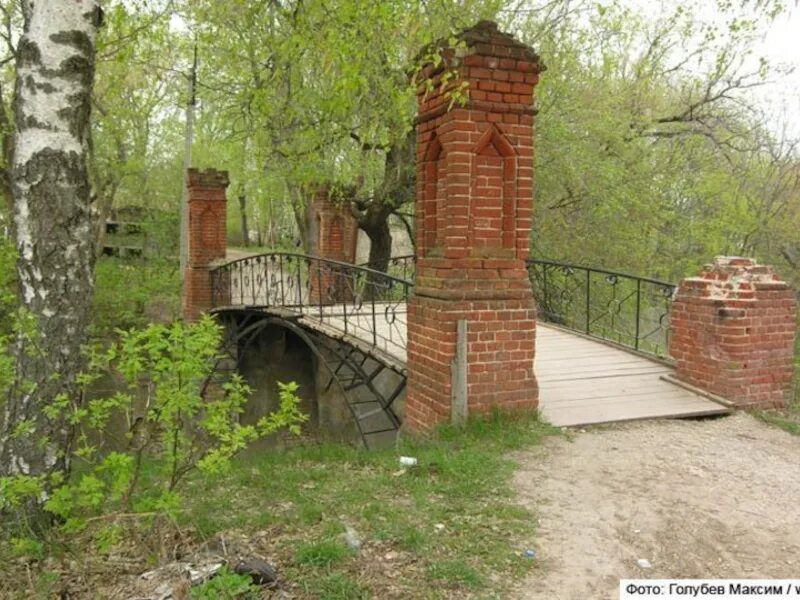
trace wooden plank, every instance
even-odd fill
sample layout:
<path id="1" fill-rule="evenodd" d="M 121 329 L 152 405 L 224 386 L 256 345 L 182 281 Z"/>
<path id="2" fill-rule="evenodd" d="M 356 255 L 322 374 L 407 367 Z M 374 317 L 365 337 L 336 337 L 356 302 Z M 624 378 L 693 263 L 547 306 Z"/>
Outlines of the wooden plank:
<path id="1" fill-rule="evenodd" d="M 590 401 L 601 402 L 607 399 L 613 399 L 621 397 L 628 398 L 640 398 L 645 400 L 650 397 L 682 398 L 672 391 L 657 387 L 634 389 L 636 390 L 627 389 L 616 391 L 595 387 L 588 389 L 582 389 L 566 388 L 554 389 L 546 387 L 540 387 L 540 400 L 549 404 L 571 403 L 577 401 Z"/>
<path id="2" fill-rule="evenodd" d="M 609 405 L 594 408 L 596 410 L 549 408 L 544 406 L 542 413 L 546 420 L 557 426 L 574 426 L 654 418 L 672 418 L 726 414 L 731 410 L 709 401 L 707 404 L 702 402 L 677 405 L 673 403 L 656 404 L 652 403 Z"/>
<path id="3" fill-rule="evenodd" d="M 652 375 L 656 378 L 666 372 L 656 367 L 650 370 L 645 369 L 609 371 L 602 373 L 588 373 L 572 374 L 566 373 L 560 376 L 556 375 L 548 377 L 542 377 L 538 380 L 543 383 L 567 381 L 592 381 L 594 385 L 603 385 L 603 380 L 612 379 L 623 378 L 635 375 L 647 374 Z"/>
<path id="4" fill-rule="evenodd" d="M 546 417 L 558 418 L 558 425 L 563 424 L 567 419 L 573 423 L 607 422 L 612 421 L 670 415 L 682 415 L 699 413 L 706 414 L 725 414 L 731 410 L 716 404 L 692 403 L 685 404 L 667 403 L 640 403 L 638 404 L 607 404 L 589 409 L 584 407 L 566 408 L 553 407 L 549 409 L 545 409 L 543 413 Z"/>
<path id="5" fill-rule="evenodd" d="M 600 397 L 580 397 L 568 398 L 562 397 L 556 400 L 552 397 L 541 397 L 544 403 L 559 409 L 570 409 L 584 407 L 607 407 L 625 404 L 638 405 L 672 405 L 676 407 L 684 405 L 704 405 L 717 404 L 703 398 L 693 395 L 670 392 L 671 393 L 643 394 L 636 394 Z"/>
<path id="6" fill-rule="evenodd" d="M 638 365 L 643 366 L 648 366 L 657 364 L 631 356 L 618 358 L 613 356 L 605 355 L 585 357 L 575 357 L 568 361 L 564 358 L 536 361 L 536 364 L 546 369 L 570 365 L 583 367 L 604 366 Z M 668 369 L 662 365 L 657 365 L 666 370 Z"/>
<path id="7" fill-rule="evenodd" d="M 553 370 L 552 372 L 540 373 L 539 377 L 540 381 L 554 381 L 590 379 L 609 377 L 615 377 L 642 374 L 650 374 L 654 373 L 665 374 L 669 371 L 657 366 L 649 367 L 641 365 L 632 365 L 626 366 L 604 366 L 588 367 L 584 369 L 572 369 L 566 368 Z"/>
<path id="8" fill-rule="evenodd" d="M 609 378 L 608 387 L 612 389 L 620 389 L 631 386 L 633 387 L 646 388 L 654 387 L 658 384 L 664 385 L 666 382 L 660 380 L 660 376 L 654 376 L 653 373 L 641 373 L 637 374 L 631 374 L 626 377 L 622 378 L 615 377 Z M 579 385 L 575 382 L 582 380 L 575 380 L 565 379 L 557 381 L 548 381 L 544 374 L 538 372 L 541 387 L 545 386 L 553 388 Z M 594 385 L 592 382 L 582 384 L 588 386 Z"/>

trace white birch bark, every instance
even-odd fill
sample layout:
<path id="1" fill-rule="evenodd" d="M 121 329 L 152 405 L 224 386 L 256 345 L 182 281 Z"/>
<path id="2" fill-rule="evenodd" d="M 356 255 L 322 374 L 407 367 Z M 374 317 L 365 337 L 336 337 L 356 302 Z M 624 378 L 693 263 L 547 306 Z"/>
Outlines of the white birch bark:
<path id="1" fill-rule="evenodd" d="M 82 365 L 80 346 L 85 342 L 93 290 L 93 253 L 90 205 L 90 187 L 87 168 L 96 33 L 101 15 L 98 0 L 22 0 L 26 26 L 18 47 L 13 156 L 10 171 L 16 243 L 19 254 L 18 273 L 21 302 L 34 318 L 38 334 L 35 344 L 26 344 L 17 351 L 18 384 L 5 401 L 0 436 L 0 474 L 40 474 L 66 467 L 64 450 L 69 440 L 67 429 L 61 422 L 50 422 L 40 410 L 59 393 L 74 393 L 75 377 Z M 26 436 L 10 435 L 22 423 L 26 424 Z"/>

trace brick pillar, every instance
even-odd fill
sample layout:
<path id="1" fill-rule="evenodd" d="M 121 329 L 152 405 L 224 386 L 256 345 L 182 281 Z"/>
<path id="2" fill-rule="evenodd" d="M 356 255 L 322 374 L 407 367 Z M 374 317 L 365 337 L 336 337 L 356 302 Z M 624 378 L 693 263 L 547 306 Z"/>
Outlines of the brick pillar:
<path id="1" fill-rule="evenodd" d="M 759 265 L 749 258 L 717 257 L 712 265 L 707 265 L 699 276 L 685 279 L 680 283 L 673 301 L 670 317 L 670 355 L 676 360 L 676 378 L 726 399 L 740 406 L 781 407 L 790 399 L 792 385 L 797 304 L 795 292 L 767 266 Z"/>
<path id="2" fill-rule="evenodd" d="M 316 235 L 314 242 L 316 255 L 321 258 L 351 264 L 355 263 L 358 225 L 347 204 L 335 203 L 331 197 L 331 192 L 329 186 L 321 185 L 317 189 L 311 203 L 311 217 L 314 221 L 313 231 Z M 352 298 L 352 286 L 348 286 L 346 274 L 329 265 L 312 263 L 312 271 L 309 276 L 311 303 L 333 304 L 347 301 Z"/>
<path id="3" fill-rule="evenodd" d="M 193 320 L 212 307 L 212 293 L 210 275 L 210 269 L 215 260 L 223 260 L 226 255 L 226 191 L 229 181 L 227 172 L 212 170 L 200 171 L 190 168 L 187 172 L 188 202 L 188 258 L 187 267 L 183 275 L 183 314 L 186 319 Z"/>
<path id="4" fill-rule="evenodd" d="M 543 66 L 533 50 L 498 30 L 496 24 L 484 21 L 458 35 L 464 47 L 443 49 L 441 64 L 424 66 L 418 90 L 417 145 L 416 238 L 417 262 L 416 285 L 408 307 L 408 388 L 405 411 L 405 426 L 411 431 L 426 431 L 451 417 L 451 365 L 456 354 L 457 321 L 467 320 L 467 400 L 470 413 L 484 413 L 495 407 L 505 410 L 534 410 L 538 404 L 538 388 L 534 373 L 535 331 L 535 306 L 524 260 L 529 256 L 533 201 L 533 91 Z M 447 92 L 466 83 L 468 97 L 465 104 L 453 103 Z"/>

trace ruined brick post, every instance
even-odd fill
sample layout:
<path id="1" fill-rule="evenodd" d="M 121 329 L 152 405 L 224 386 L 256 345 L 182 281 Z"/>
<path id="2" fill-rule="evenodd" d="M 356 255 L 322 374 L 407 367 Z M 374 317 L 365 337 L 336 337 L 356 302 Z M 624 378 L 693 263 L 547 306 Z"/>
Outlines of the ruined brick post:
<path id="1" fill-rule="evenodd" d="M 332 201 L 330 187 L 322 185 L 317 188 L 312 201 L 310 214 L 313 224 L 312 231 L 315 238 L 312 242 L 316 256 L 325 259 L 351 264 L 355 263 L 358 226 L 355 218 L 346 204 L 338 204 Z M 312 263 L 309 275 L 310 299 L 311 303 L 334 304 L 352 299 L 352 286 L 348 285 L 347 274 L 329 265 Z"/>
<path id="2" fill-rule="evenodd" d="M 188 202 L 188 258 L 187 267 L 183 274 L 183 316 L 189 320 L 194 320 L 202 313 L 212 307 L 212 293 L 210 270 L 214 262 L 226 258 L 226 191 L 229 181 L 227 172 L 210 169 L 205 171 L 190 168 L 187 172 Z"/>
<path id="3" fill-rule="evenodd" d="M 682 280 L 673 300 L 670 318 L 670 355 L 676 360 L 676 378 L 732 402 L 740 407 L 782 407 L 789 400 L 792 386 L 797 303 L 794 291 L 767 266 L 759 265 L 751 258 L 717 257 L 714 263 L 706 266 L 700 275 Z"/>
<path id="4" fill-rule="evenodd" d="M 484 413 L 495 407 L 505 410 L 534 410 L 538 404 L 538 388 L 534 373 L 535 331 L 535 307 L 525 262 L 529 254 L 533 201 L 533 91 L 543 66 L 533 50 L 498 30 L 496 24 L 484 21 L 460 34 L 458 47 L 441 49 L 442 63 L 425 65 L 418 83 L 416 227 L 417 274 L 415 288 L 408 307 L 408 388 L 405 410 L 405 427 L 412 431 L 425 431 L 450 418 L 452 382 L 458 320 L 467 320 L 466 393 L 469 413 Z M 466 89 L 466 103 L 451 102 L 453 89 Z"/>

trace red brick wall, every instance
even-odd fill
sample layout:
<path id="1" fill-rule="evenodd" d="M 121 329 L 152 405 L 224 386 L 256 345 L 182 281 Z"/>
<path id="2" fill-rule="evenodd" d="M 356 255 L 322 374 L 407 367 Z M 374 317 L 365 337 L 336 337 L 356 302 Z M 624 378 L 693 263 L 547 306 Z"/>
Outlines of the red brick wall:
<path id="1" fill-rule="evenodd" d="M 226 255 L 226 189 L 228 185 L 228 175 L 226 171 L 188 169 L 187 173 L 188 203 L 188 258 L 187 267 L 183 275 L 183 310 L 184 318 L 194 320 L 203 312 L 211 308 L 211 292 L 210 269 L 213 262 L 224 259 Z"/>
<path id="2" fill-rule="evenodd" d="M 441 50 L 443 62 L 425 67 L 418 83 L 416 236 L 417 246 L 417 279 L 408 314 L 408 391 L 406 401 L 405 428 L 425 432 L 451 416 L 451 364 L 455 356 L 457 320 L 468 320 L 467 392 L 469 411 L 476 414 L 493 409 L 534 409 L 538 403 L 538 390 L 533 368 L 535 348 L 535 308 L 524 260 L 528 257 L 533 205 L 533 91 L 543 67 L 533 51 L 497 29 L 494 23 L 483 22 L 459 35 L 466 48 Z M 466 82 L 468 98 L 465 105 L 452 104 L 448 91 L 461 87 Z"/>
<path id="3" fill-rule="evenodd" d="M 319 257 L 353 264 L 355 262 L 358 225 L 348 205 L 334 202 L 331 197 L 330 188 L 324 185 L 319 186 L 312 201 L 311 215 L 318 223 L 317 234 L 318 238 L 315 245 Z"/>
<path id="4" fill-rule="evenodd" d="M 700 275 L 681 282 L 674 298 L 670 318 L 670 355 L 676 360 L 676 376 L 686 382 L 743 406 L 782 407 L 791 398 L 797 305 L 795 292 L 768 267 L 746 258 L 718 257 L 712 265 L 708 265 Z"/>
<path id="5" fill-rule="evenodd" d="M 317 257 L 351 264 L 355 263 L 358 226 L 355 218 L 346 204 L 333 202 L 329 186 L 320 186 L 313 197 L 311 208 L 311 218 L 316 221 L 315 231 L 317 236 L 315 243 Z M 346 276 L 334 267 L 325 263 L 313 266 L 317 274 L 312 273 L 310 281 L 310 301 L 326 304 L 334 304 L 352 299 L 352 293 Z"/>

